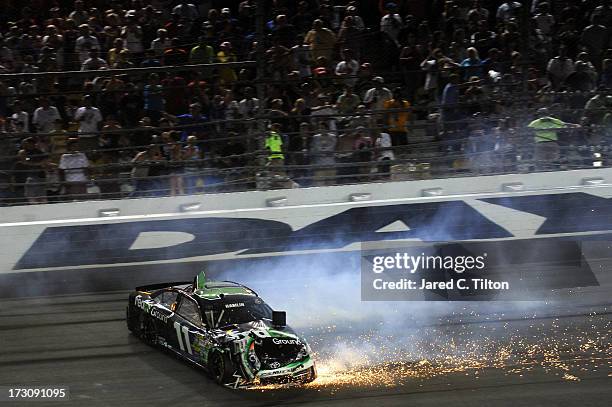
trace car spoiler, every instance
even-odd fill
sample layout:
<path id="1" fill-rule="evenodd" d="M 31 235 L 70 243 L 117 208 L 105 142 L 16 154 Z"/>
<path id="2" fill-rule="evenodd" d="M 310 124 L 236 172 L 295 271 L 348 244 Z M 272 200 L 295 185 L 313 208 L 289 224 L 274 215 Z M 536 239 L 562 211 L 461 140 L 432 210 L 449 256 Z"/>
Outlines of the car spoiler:
<path id="1" fill-rule="evenodd" d="M 173 282 L 161 283 L 153 284 L 149 285 L 139 286 L 134 289 L 137 291 L 142 291 L 146 292 L 159 289 L 176 286 L 183 285 L 189 285 L 193 283 L 189 281 L 186 282 L 184 281 L 181 282 Z"/>

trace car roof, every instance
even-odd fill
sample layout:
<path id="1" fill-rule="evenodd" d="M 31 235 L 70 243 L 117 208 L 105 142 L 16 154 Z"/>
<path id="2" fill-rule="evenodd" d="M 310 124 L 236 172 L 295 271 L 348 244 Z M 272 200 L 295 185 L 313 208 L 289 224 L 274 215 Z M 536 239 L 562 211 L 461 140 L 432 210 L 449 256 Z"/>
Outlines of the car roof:
<path id="1" fill-rule="evenodd" d="M 251 289 L 238 283 L 230 281 L 207 281 L 203 289 L 198 289 L 194 290 L 193 295 L 202 299 L 209 300 L 216 300 L 225 297 L 225 296 L 236 295 L 257 296 L 257 293 Z"/>

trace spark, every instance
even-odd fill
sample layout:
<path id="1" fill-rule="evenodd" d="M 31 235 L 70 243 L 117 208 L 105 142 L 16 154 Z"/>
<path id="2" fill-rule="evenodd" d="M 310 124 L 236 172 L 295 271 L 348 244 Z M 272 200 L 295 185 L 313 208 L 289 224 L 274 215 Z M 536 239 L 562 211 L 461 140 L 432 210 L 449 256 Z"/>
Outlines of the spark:
<path id="1" fill-rule="evenodd" d="M 333 347 L 314 336 L 310 344 L 319 351 L 314 354 L 317 365 L 318 375 L 316 380 L 303 386 L 311 389 L 335 391 L 350 387 L 394 387 L 411 382 L 422 383 L 433 378 L 456 374 L 471 376 L 476 380 L 484 375 L 485 370 L 492 369 L 520 377 L 537 370 L 557 377 L 561 380 L 579 382 L 584 372 L 596 372 L 612 365 L 611 321 L 593 315 L 589 317 L 593 323 L 585 326 L 561 326 L 559 321 L 532 323 L 526 332 L 512 329 L 511 325 L 505 323 L 496 327 L 460 325 L 447 332 L 441 327 L 415 329 L 404 337 L 385 335 L 375 331 L 365 333 L 353 338 L 336 335 Z M 289 385 L 257 385 L 252 388 L 260 391 L 281 389 Z"/>

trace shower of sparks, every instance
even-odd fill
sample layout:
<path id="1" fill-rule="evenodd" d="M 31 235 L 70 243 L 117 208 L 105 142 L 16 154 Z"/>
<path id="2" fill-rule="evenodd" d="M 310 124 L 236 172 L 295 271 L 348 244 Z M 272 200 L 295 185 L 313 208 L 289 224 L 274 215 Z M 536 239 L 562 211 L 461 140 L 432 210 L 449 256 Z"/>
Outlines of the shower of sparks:
<path id="1" fill-rule="evenodd" d="M 331 346 L 323 341 L 317 341 L 317 335 L 313 334 L 311 345 L 318 350 L 315 355 L 318 373 L 318 379 L 304 386 L 308 388 L 336 390 L 345 387 L 393 387 L 413 381 L 420 381 L 451 374 L 463 374 L 478 380 L 484 369 L 497 369 L 508 375 L 520 377 L 537 369 L 567 381 L 578 382 L 585 373 L 612 370 L 612 322 L 604 316 L 590 315 L 588 323 L 576 326 L 569 323 L 561 327 L 558 319 L 533 321 L 527 329 L 513 329 L 511 323 L 456 325 L 451 329 L 442 326 L 416 329 L 411 333 L 400 338 L 375 332 L 354 337 L 350 335 L 338 334 L 334 337 Z M 253 389 L 263 391 L 283 388 L 287 385 L 259 385 Z M 335 333 L 335 326 L 325 329 L 327 335 Z"/>

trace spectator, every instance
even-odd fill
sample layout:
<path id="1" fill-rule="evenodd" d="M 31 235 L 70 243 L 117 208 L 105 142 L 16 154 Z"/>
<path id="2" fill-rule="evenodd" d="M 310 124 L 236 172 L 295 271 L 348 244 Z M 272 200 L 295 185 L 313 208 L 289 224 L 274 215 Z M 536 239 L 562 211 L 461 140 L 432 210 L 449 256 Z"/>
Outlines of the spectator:
<path id="1" fill-rule="evenodd" d="M 89 163 L 87 156 L 82 152 L 78 150 L 79 139 L 72 138 L 67 141 L 66 147 L 68 151 L 61 155 L 58 167 L 61 171 L 61 178 L 64 182 L 64 195 L 74 200 L 79 200 L 84 198 L 87 192 L 87 184 L 89 181 L 88 173 Z"/>
<path id="2" fill-rule="evenodd" d="M 335 181 L 336 169 L 334 168 L 335 160 L 335 153 L 337 142 L 337 137 L 335 133 L 329 130 L 327 122 L 323 121 L 318 121 L 318 132 L 311 137 L 309 150 L 310 158 L 310 163 L 316 167 L 313 170 L 313 186 L 335 185 Z"/>
<path id="3" fill-rule="evenodd" d="M 165 109 L 165 102 L 163 96 L 163 87 L 160 83 L 159 76 L 157 73 L 151 73 L 148 80 L 148 84 L 144 86 L 143 92 L 145 115 L 151 119 L 153 125 L 157 125 Z"/>
<path id="4" fill-rule="evenodd" d="M 16 100 L 13 104 L 13 113 L 10 117 L 17 133 L 30 133 L 29 126 L 29 113 L 23 110 L 23 105 L 20 100 Z"/>
<path id="5" fill-rule="evenodd" d="M 212 63 L 215 56 L 213 48 L 209 43 L 207 37 L 202 35 L 198 40 L 198 44 L 191 49 L 189 59 L 190 63 L 197 64 L 208 64 Z"/>
<path id="6" fill-rule="evenodd" d="M 344 115 L 351 115 L 355 112 L 357 107 L 361 104 L 361 100 L 357 94 L 353 93 L 353 87 L 349 85 L 345 85 L 345 91 L 338 98 L 336 102 L 336 107 L 339 114 Z"/>
<path id="7" fill-rule="evenodd" d="M 304 43 L 309 45 L 312 57 L 315 61 L 318 57 L 323 57 L 329 61 L 333 59 L 333 53 L 336 42 L 336 36 L 330 29 L 323 26 L 323 22 L 321 19 L 317 19 L 313 22 L 312 29 L 307 34 L 304 40 Z"/>
<path id="8" fill-rule="evenodd" d="M 497 10 L 496 15 L 497 19 L 501 22 L 506 22 L 514 18 L 520 18 L 520 10 L 522 6 L 521 2 L 515 1 L 506 1 L 500 5 Z"/>
<path id="9" fill-rule="evenodd" d="M 82 71 L 93 70 L 108 69 L 108 63 L 103 59 L 98 57 L 98 51 L 94 49 L 95 50 L 90 50 L 88 54 L 89 56 L 83 63 L 81 69 Z"/>
<path id="10" fill-rule="evenodd" d="M 157 30 L 157 37 L 151 41 L 150 48 L 155 53 L 153 54 L 158 58 L 163 56 L 166 49 L 171 48 L 171 40 L 168 36 L 167 30 L 162 28 Z"/>
<path id="11" fill-rule="evenodd" d="M 186 143 L 182 151 L 182 158 L 185 162 L 183 183 L 187 194 L 193 194 L 198 192 L 198 183 L 201 182 L 200 171 L 200 161 L 202 158 L 201 150 L 198 146 L 198 139 L 194 134 L 187 137 Z"/>
<path id="12" fill-rule="evenodd" d="M 78 139 L 80 144 L 79 149 L 82 151 L 89 151 L 98 147 L 98 134 L 103 118 L 100 110 L 92 105 L 93 101 L 93 97 L 90 95 L 85 95 L 83 98 L 83 105 L 77 109 L 74 115 L 74 120 L 80 124 L 78 129 L 79 135 Z"/>
<path id="13" fill-rule="evenodd" d="M 467 48 L 468 57 L 462 61 L 460 65 L 463 71 L 464 79 L 467 79 L 473 76 L 477 76 L 479 78 L 483 78 L 482 63 L 479 57 L 477 49 L 473 47 Z"/>
<path id="14" fill-rule="evenodd" d="M 383 110 L 386 101 L 393 99 L 393 94 L 388 88 L 384 87 L 384 79 L 379 76 L 373 78 L 374 86 L 367 91 L 364 96 L 363 101 L 366 106 L 373 110 Z"/>
<path id="15" fill-rule="evenodd" d="M 401 18 L 397 12 L 397 6 L 394 2 L 390 2 L 385 5 L 386 13 L 381 19 L 380 24 L 380 31 L 388 35 L 395 43 L 399 45 L 398 40 L 398 36 L 402 27 L 403 22 Z"/>
<path id="16" fill-rule="evenodd" d="M 15 167 L 22 172 L 16 182 L 24 181 L 24 196 L 30 204 L 47 203 L 46 190 L 46 174 L 45 170 L 48 166 L 48 156 L 42 150 L 38 148 L 36 141 L 33 137 L 28 137 L 22 141 L 22 148 L 18 154 L 18 165 Z"/>
<path id="17" fill-rule="evenodd" d="M 567 51 L 565 46 L 561 45 L 559 48 L 559 55 L 549 60 L 547 69 L 553 88 L 558 91 L 565 80 L 570 74 L 574 72 L 575 68 L 573 61 L 567 55 Z"/>
<path id="18" fill-rule="evenodd" d="M 100 51 L 100 45 L 97 37 L 91 34 L 90 26 L 83 24 L 79 25 L 79 30 L 80 36 L 76 40 L 75 51 L 78 55 L 78 62 L 81 66 L 90 56 L 90 51 Z"/>
<path id="19" fill-rule="evenodd" d="M 39 106 L 34 112 L 32 120 L 32 123 L 36 128 L 37 133 L 41 133 L 44 134 L 48 133 L 53 129 L 53 125 L 56 120 L 61 119 L 58 109 L 54 106 L 51 106 L 47 97 L 41 96 L 39 99 L 40 108 Z"/>
<path id="20" fill-rule="evenodd" d="M 359 62 L 355 59 L 352 49 L 347 48 L 342 51 L 343 59 L 336 65 L 335 72 L 340 78 L 343 78 L 343 81 L 347 86 L 354 87 L 358 80 L 358 71 L 360 67 Z"/>
<path id="21" fill-rule="evenodd" d="M 391 112 L 385 113 L 385 121 L 391 137 L 393 146 L 402 146 L 408 144 L 407 133 L 407 126 L 410 119 L 410 103 L 401 97 L 402 89 L 398 87 L 394 89 L 392 98 L 384 102 L 384 109 Z"/>
<path id="22" fill-rule="evenodd" d="M 546 169 L 557 168 L 559 162 L 560 152 L 558 130 L 568 128 L 575 128 L 580 127 L 578 124 L 566 123 L 556 118 L 550 116 L 548 109 L 542 107 L 538 112 L 539 118 L 528 124 L 529 128 L 533 129 L 535 146 L 534 153 L 535 164 L 537 169 Z"/>
<path id="23" fill-rule="evenodd" d="M 281 134 L 281 125 L 278 123 L 272 123 L 270 126 L 270 130 L 265 140 L 265 148 L 268 154 L 267 157 L 267 165 L 271 167 L 279 167 L 284 165 L 283 140 Z"/>

